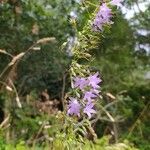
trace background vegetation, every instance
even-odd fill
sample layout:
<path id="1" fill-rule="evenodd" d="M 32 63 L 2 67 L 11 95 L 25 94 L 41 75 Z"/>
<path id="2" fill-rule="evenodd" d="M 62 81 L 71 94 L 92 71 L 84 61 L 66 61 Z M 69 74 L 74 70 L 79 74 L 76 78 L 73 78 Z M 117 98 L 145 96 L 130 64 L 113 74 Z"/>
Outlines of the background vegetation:
<path id="1" fill-rule="evenodd" d="M 61 130 L 64 125 L 63 114 L 64 104 L 63 100 L 70 88 L 70 81 L 68 73 L 69 66 L 73 57 L 71 50 L 77 40 L 78 34 L 77 29 L 80 33 L 88 22 L 90 15 L 98 4 L 96 0 L 92 1 L 60 0 L 5 0 L 0 1 L 0 122 L 0 149 L 13 149 L 22 150 L 31 148 L 36 149 L 56 149 L 56 150 L 68 148 L 97 149 L 136 149 L 146 150 L 150 149 L 149 141 L 150 127 L 149 121 L 150 97 L 150 29 L 149 23 L 150 15 L 150 2 L 141 0 L 131 1 L 124 1 L 124 7 L 129 9 L 137 8 L 132 19 L 127 19 L 121 10 L 115 14 L 114 23 L 110 30 L 106 30 L 104 34 L 100 35 L 95 47 L 90 47 L 90 54 L 94 56 L 93 61 L 88 62 L 92 71 L 100 71 L 103 80 L 102 85 L 102 99 L 99 103 L 105 106 L 112 104 L 107 111 L 116 119 L 115 124 L 105 119 L 99 119 L 92 125 L 98 138 L 93 144 L 94 133 L 87 135 L 86 139 L 78 138 L 83 140 L 82 144 L 72 133 L 71 128 L 67 129 L 67 135 Z M 139 8 L 143 2 L 147 4 L 145 10 Z M 12 56 L 16 56 L 17 59 L 12 61 Z M 89 44 L 94 45 L 92 40 Z M 80 63 L 86 63 L 84 60 Z"/>

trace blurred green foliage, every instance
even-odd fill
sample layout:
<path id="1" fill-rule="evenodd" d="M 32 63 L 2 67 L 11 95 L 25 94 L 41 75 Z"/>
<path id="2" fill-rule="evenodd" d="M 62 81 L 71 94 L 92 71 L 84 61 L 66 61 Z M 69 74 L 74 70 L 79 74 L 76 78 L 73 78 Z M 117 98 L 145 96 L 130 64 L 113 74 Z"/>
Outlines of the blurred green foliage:
<path id="1" fill-rule="evenodd" d="M 67 68 L 67 64 L 69 63 L 69 59 L 64 52 L 61 52 L 59 48 L 62 44 L 62 43 L 66 41 L 68 37 L 75 33 L 71 26 L 69 22 L 70 14 L 71 10 L 78 4 L 73 1 L 67 1 L 63 2 L 59 0 L 53 1 L 50 0 L 46 1 L 37 0 L 29 1 L 20 0 L 18 1 L 11 1 L 4 3 L 0 4 L 0 20 L 1 24 L 0 33 L 0 41 L 1 49 L 5 49 L 5 50 L 13 55 L 17 55 L 21 52 L 25 51 L 34 43 L 41 38 L 48 37 L 55 37 L 57 41 L 38 47 L 42 50 L 30 53 L 25 57 L 23 59 L 19 64 L 17 68 L 18 74 L 18 80 L 17 84 L 19 87 L 21 94 L 26 94 L 35 89 L 38 90 L 42 90 L 48 88 L 50 92 L 54 95 L 59 96 L 60 86 L 62 79 L 62 77 Z M 0 66 L 0 70 L 4 69 L 10 60 L 8 56 L 1 55 L 0 58 L 1 62 Z"/>
<path id="2" fill-rule="evenodd" d="M 149 125 L 149 116 L 150 80 L 145 78 L 145 74 L 149 71 L 150 62 L 149 55 L 146 50 L 140 47 L 135 51 L 136 46 L 140 44 L 149 44 L 149 7 L 143 12 L 135 15 L 130 21 L 125 19 L 121 12 L 117 13 L 114 18 L 112 28 L 101 36 L 101 34 L 96 42 L 92 38 L 87 36 L 91 41 L 81 45 L 81 48 L 90 47 L 90 54 L 96 57 L 90 63 L 91 69 L 100 71 L 103 80 L 102 87 L 102 91 L 103 99 L 100 103 L 108 104 L 111 100 L 104 95 L 109 92 L 116 97 L 114 101 L 118 101 L 117 106 L 112 105 L 108 111 L 114 116 L 123 116 L 125 121 L 118 123 L 119 133 L 119 139 L 121 143 L 110 145 L 110 138 L 103 136 L 105 128 L 111 125 L 104 120 L 97 124 L 97 132 L 100 139 L 93 144 L 93 142 L 80 137 L 83 143 L 79 142 L 79 138 L 76 138 L 72 132 L 65 136 L 62 131 L 63 121 L 60 114 L 47 114 L 40 111 L 32 104 L 38 101 L 40 92 L 47 88 L 51 98 L 61 98 L 63 81 L 63 76 L 68 69 L 71 59 L 65 51 L 61 50 L 61 46 L 66 42 L 69 37 L 74 37 L 77 33 L 71 21 L 71 11 L 78 15 L 76 22 L 78 31 L 81 31 L 88 24 L 88 20 L 95 7 L 86 1 L 81 5 L 74 0 L 48 0 L 44 1 L 38 0 L 10 0 L 0 4 L 0 49 L 4 49 L 13 55 L 16 55 L 27 50 L 33 44 L 38 40 L 45 37 L 55 37 L 56 40 L 46 44 L 38 45 L 39 51 L 33 51 L 29 53 L 21 60 L 17 66 L 16 72 L 17 76 L 14 82 L 16 86 L 23 105 L 23 109 L 18 109 L 14 100 L 9 93 L 0 92 L 0 108 L 4 110 L 4 101 L 13 100 L 13 104 L 10 110 L 11 115 L 10 121 L 13 140 L 9 144 L 5 138 L 4 132 L 8 129 L 0 131 L 0 149 L 4 149 L 8 150 L 15 149 L 20 150 L 31 149 L 41 149 L 41 147 L 46 147 L 43 149 L 50 149 L 49 145 L 53 145 L 55 149 L 83 149 L 130 150 L 134 150 L 133 145 L 123 140 L 126 139 L 142 150 L 149 150 L 149 134 L 150 130 Z M 10 61 L 10 57 L 0 54 L 0 70 L 1 72 Z M 129 7 L 135 6 L 135 1 L 127 1 L 126 5 Z M 148 34 L 144 35 L 138 34 L 141 29 L 146 31 Z M 41 131 L 40 130 L 43 123 L 48 128 Z M 69 80 L 65 82 L 69 88 Z M 30 101 L 27 100 L 26 96 L 30 96 Z M 8 72 L 3 77 L 7 77 Z M 86 62 L 80 60 L 82 63 Z M 97 3 L 99 2 L 91 1 Z M 56 118 L 56 116 L 61 118 Z"/>

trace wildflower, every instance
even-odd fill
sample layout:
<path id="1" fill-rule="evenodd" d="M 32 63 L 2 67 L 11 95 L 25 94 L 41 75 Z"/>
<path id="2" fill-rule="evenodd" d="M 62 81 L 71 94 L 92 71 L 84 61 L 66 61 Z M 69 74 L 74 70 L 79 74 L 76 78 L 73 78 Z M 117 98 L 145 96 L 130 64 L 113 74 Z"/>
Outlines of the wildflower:
<path id="1" fill-rule="evenodd" d="M 80 98 L 82 97 L 84 101 L 82 104 L 81 99 L 79 101 L 75 98 L 71 97 L 69 102 L 67 114 L 70 115 L 75 115 L 80 116 L 80 111 L 82 110 L 85 115 L 86 113 L 88 117 L 91 118 L 91 115 L 97 112 L 93 109 L 94 105 L 93 101 L 99 96 L 99 88 L 100 88 L 99 84 L 101 81 L 100 77 L 98 72 L 94 74 L 87 77 L 77 77 L 73 79 L 74 81 L 74 88 L 80 89 L 81 90 L 80 93 L 81 94 Z"/>
<path id="2" fill-rule="evenodd" d="M 96 16 L 96 17 L 93 22 L 93 28 L 95 31 L 100 30 L 102 30 L 103 25 L 107 23 L 111 23 L 110 24 L 112 23 L 110 19 L 111 19 L 112 15 L 111 10 L 109 7 L 107 7 L 106 3 L 103 3 L 100 7 L 100 8 Z"/>
<path id="3" fill-rule="evenodd" d="M 95 89 L 101 87 L 98 85 L 102 80 L 97 76 L 99 76 L 98 72 L 96 73 L 95 74 L 88 77 L 89 82 L 89 86 L 90 85 Z"/>
<path id="4" fill-rule="evenodd" d="M 92 100 L 92 98 L 98 97 L 96 95 L 91 92 L 93 91 L 87 91 L 86 93 L 85 91 L 84 98 L 83 99 L 88 101 L 89 102 L 93 101 Z"/>
<path id="5" fill-rule="evenodd" d="M 102 20 L 100 20 L 97 16 L 94 20 L 92 27 L 94 31 L 102 30 L 102 26 L 103 26 Z"/>
<path id="6" fill-rule="evenodd" d="M 88 115 L 89 119 L 91 118 L 92 114 L 95 114 L 96 112 L 93 108 L 94 105 L 91 103 L 89 104 L 87 104 L 83 111 L 84 113 Z"/>
<path id="7" fill-rule="evenodd" d="M 122 7 L 123 5 L 120 3 L 124 1 L 123 0 L 113 0 L 109 3 L 118 7 Z"/>
<path id="8" fill-rule="evenodd" d="M 111 9 L 108 7 L 107 7 L 106 3 L 103 3 L 101 7 L 100 5 L 100 10 L 98 14 L 99 18 L 100 16 L 101 18 L 103 22 L 103 23 L 107 23 L 110 22 L 110 19 L 112 15 L 111 13 Z"/>
<path id="9" fill-rule="evenodd" d="M 87 86 L 88 83 L 86 79 L 85 78 L 81 78 L 77 77 L 73 80 L 75 80 L 74 86 L 75 88 L 78 87 L 82 90 L 85 86 Z"/>
<path id="10" fill-rule="evenodd" d="M 73 115 L 73 114 L 76 115 L 80 116 L 80 111 L 81 107 L 79 103 L 76 98 L 72 98 L 71 96 L 70 100 L 71 100 L 68 107 L 69 107 L 67 114 L 70 115 L 68 114 Z"/>

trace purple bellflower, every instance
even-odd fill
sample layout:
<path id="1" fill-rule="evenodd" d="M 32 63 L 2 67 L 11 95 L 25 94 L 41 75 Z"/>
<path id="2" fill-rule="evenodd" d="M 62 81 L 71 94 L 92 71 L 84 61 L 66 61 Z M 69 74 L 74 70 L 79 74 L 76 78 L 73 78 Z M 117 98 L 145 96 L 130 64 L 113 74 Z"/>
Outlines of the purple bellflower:
<path id="1" fill-rule="evenodd" d="M 98 31 L 98 30 L 102 30 L 102 28 L 104 24 L 109 24 L 107 23 L 111 24 L 112 23 L 110 19 L 111 19 L 112 15 L 111 9 L 105 4 L 107 3 L 103 3 L 100 7 L 100 8 L 93 22 L 93 30 Z"/>
<path id="2" fill-rule="evenodd" d="M 95 74 L 88 77 L 89 82 L 89 86 L 90 85 L 95 89 L 101 87 L 98 85 L 102 80 L 97 76 L 99 76 L 98 72 L 96 73 Z"/>
<path id="3" fill-rule="evenodd" d="M 84 98 L 82 99 L 89 101 L 87 102 L 92 102 L 92 99 L 98 97 L 96 95 L 91 92 L 93 91 L 86 91 L 84 94 Z"/>
<path id="4" fill-rule="evenodd" d="M 95 114 L 96 112 L 93 108 L 94 104 L 90 103 L 91 104 L 87 104 L 84 109 L 83 112 L 88 115 L 89 119 L 91 118 L 92 114 Z"/>
<path id="5" fill-rule="evenodd" d="M 69 107 L 67 114 L 70 115 L 68 114 L 73 115 L 73 114 L 79 116 L 80 116 L 80 112 L 81 106 L 77 100 L 76 98 L 72 98 L 71 96 L 70 100 L 71 100 L 68 107 Z"/>
<path id="6" fill-rule="evenodd" d="M 103 3 L 100 7 L 100 12 L 99 10 L 98 16 L 101 17 L 101 18 L 104 24 L 105 23 L 109 23 L 110 21 L 111 15 L 112 17 L 111 9 L 108 7 L 107 7 L 106 3 Z"/>
<path id="7" fill-rule="evenodd" d="M 82 91 L 86 85 L 87 86 L 88 83 L 86 79 L 85 78 L 81 78 L 77 77 L 73 80 L 75 81 L 74 85 L 75 89 L 77 87 L 79 87 Z"/>
<path id="8" fill-rule="evenodd" d="M 122 7 L 124 5 L 120 4 L 124 1 L 122 0 L 113 0 L 109 3 L 112 5 L 114 5 L 118 7 Z"/>
<path id="9" fill-rule="evenodd" d="M 99 95 L 100 90 L 99 92 L 100 87 L 99 84 L 101 81 L 100 77 L 98 72 L 94 74 L 87 77 L 78 77 L 74 78 L 74 88 L 79 89 L 80 89 L 81 98 L 83 98 L 83 103 L 80 98 L 79 102 L 76 98 L 71 97 L 70 100 L 68 107 L 68 111 L 67 114 L 70 115 L 75 115 L 79 117 L 80 115 L 81 109 L 85 115 L 86 114 L 90 119 L 93 116 L 91 115 L 97 112 L 93 109 L 94 105 L 94 101 Z"/>

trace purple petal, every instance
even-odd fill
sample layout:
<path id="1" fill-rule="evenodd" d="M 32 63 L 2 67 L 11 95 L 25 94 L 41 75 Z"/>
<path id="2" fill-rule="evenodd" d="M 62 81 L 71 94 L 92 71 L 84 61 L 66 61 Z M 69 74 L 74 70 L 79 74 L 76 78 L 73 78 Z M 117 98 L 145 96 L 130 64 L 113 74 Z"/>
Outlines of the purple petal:
<path id="1" fill-rule="evenodd" d="M 113 0 L 109 3 L 118 7 L 122 7 L 124 5 L 120 4 L 124 1 L 122 0 Z"/>
<path id="2" fill-rule="evenodd" d="M 70 115 L 74 115 L 72 114 L 80 116 L 80 112 L 81 106 L 77 100 L 78 99 L 74 98 L 70 97 L 70 100 L 72 101 L 69 102 L 67 114 Z"/>
<path id="3" fill-rule="evenodd" d="M 105 4 L 107 3 L 103 3 L 100 7 L 98 12 L 93 22 L 93 26 L 92 24 L 93 30 L 97 31 L 95 30 L 102 30 L 103 25 L 107 23 L 110 23 L 111 22 L 110 18 L 111 20 L 112 14 L 111 9 Z"/>
<path id="4" fill-rule="evenodd" d="M 96 112 L 93 108 L 94 104 L 90 103 L 91 104 L 87 104 L 86 107 L 85 107 L 83 112 L 88 115 L 89 119 L 91 118 L 91 114 L 97 113 Z"/>
<path id="5" fill-rule="evenodd" d="M 74 86 L 76 89 L 78 86 L 81 90 L 85 88 L 84 87 L 88 85 L 88 81 L 84 78 L 81 78 L 78 77 L 74 78 L 75 83 L 74 84 Z"/>

